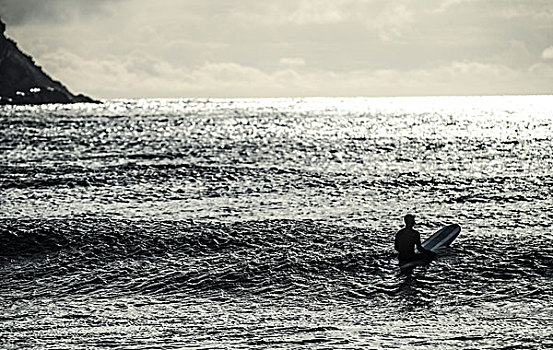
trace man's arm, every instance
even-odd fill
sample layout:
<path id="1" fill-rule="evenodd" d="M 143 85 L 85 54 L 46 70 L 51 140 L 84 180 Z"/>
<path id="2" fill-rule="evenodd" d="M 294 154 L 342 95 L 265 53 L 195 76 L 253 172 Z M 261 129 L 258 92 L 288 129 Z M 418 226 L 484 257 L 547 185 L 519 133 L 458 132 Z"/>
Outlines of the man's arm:
<path id="1" fill-rule="evenodd" d="M 421 243 L 420 234 L 418 231 L 414 231 L 415 235 L 415 243 L 417 248 L 419 252 L 424 253 L 432 253 L 432 252 L 424 248 Z"/>
<path id="2" fill-rule="evenodd" d="M 397 251 L 399 251 L 398 237 L 398 233 L 396 233 L 394 241 L 394 249 Z"/>

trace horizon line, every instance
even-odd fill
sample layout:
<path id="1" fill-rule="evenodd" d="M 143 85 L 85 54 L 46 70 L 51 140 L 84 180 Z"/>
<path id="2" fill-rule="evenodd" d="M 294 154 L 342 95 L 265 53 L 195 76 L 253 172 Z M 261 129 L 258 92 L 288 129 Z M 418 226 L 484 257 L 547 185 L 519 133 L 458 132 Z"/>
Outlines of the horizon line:
<path id="1" fill-rule="evenodd" d="M 368 99 L 378 99 L 401 98 L 453 98 L 476 97 L 542 97 L 553 96 L 553 93 L 545 93 L 543 94 L 507 94 L 457 95 L 408 95 L 386 96 L 364 96 L 360 95 L 356 96 L 289 96 L 230 96 L 223 97 L 219 96 L 202 96 L 162 97 L 124 97 L 102 98 L 97 98 L 100 100 L 104 100 L 108 101 L 113 100 L 135 100 L 152 99 L 169 100 L 192 99 L 273 99 L 322 99 L 327 98 L 340 99 L 357 99 L 361 98 Z"/>

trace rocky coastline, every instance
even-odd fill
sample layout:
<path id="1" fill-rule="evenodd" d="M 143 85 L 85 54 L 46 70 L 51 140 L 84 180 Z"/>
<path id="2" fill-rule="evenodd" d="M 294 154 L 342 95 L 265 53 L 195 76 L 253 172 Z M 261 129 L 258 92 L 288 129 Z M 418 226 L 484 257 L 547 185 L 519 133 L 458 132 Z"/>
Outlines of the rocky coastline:
<path id="1" fill-rule="evenodd" d="M 100 102 L 82 94 L 75 95 L 68 90 L 64 85 L 48 76 L 34 61 L 32 57 L 22 52 L 18 47 L 15 41 L 5 36 L 5 23 L 0 19 L 0 105 L 14 105 L 60 103 L 78 103 L 82 102 L 93 103 Z"/>

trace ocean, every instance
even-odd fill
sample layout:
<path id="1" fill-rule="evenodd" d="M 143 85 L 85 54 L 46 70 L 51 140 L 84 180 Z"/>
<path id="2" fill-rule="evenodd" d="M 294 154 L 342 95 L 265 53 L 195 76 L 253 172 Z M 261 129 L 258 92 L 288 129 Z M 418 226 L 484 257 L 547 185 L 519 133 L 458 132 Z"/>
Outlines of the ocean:
<path id="1" fill-rule="evenodd" d="M 553 348 L 553 212 L 553 96 L 498 96 L 482 97 L 206 99 L 109 100 L 102 104 L 0 106 L 0 349 L 534 349 Z M 392 241 L 406 213 L 414 214 L 423 239 L 443 226 L 456 223 L 463 227 L 460 236 L 434 261 L 408 275 L 399 273 Z"/>

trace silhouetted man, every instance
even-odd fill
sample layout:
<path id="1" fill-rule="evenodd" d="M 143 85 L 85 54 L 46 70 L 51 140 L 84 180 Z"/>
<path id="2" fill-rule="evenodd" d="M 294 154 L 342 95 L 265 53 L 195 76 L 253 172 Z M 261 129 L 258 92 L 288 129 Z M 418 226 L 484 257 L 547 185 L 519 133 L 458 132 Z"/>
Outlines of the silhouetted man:
<path id="1" fill-rule="evenodd" d="M 430 251 L 422 247 L 419 232 L 413 229 L 415 222 L 414 215 L 408 214 L 404 216 L 405 227 L 396 233 L 394 246 L 396 251 L 398 251 L 398 256 L 399 264 L 401 265 L 405 263 L 423 258 L 435 254 Z M 414 249 L 415 245 L 421 254 L 416 254 Z"/>

